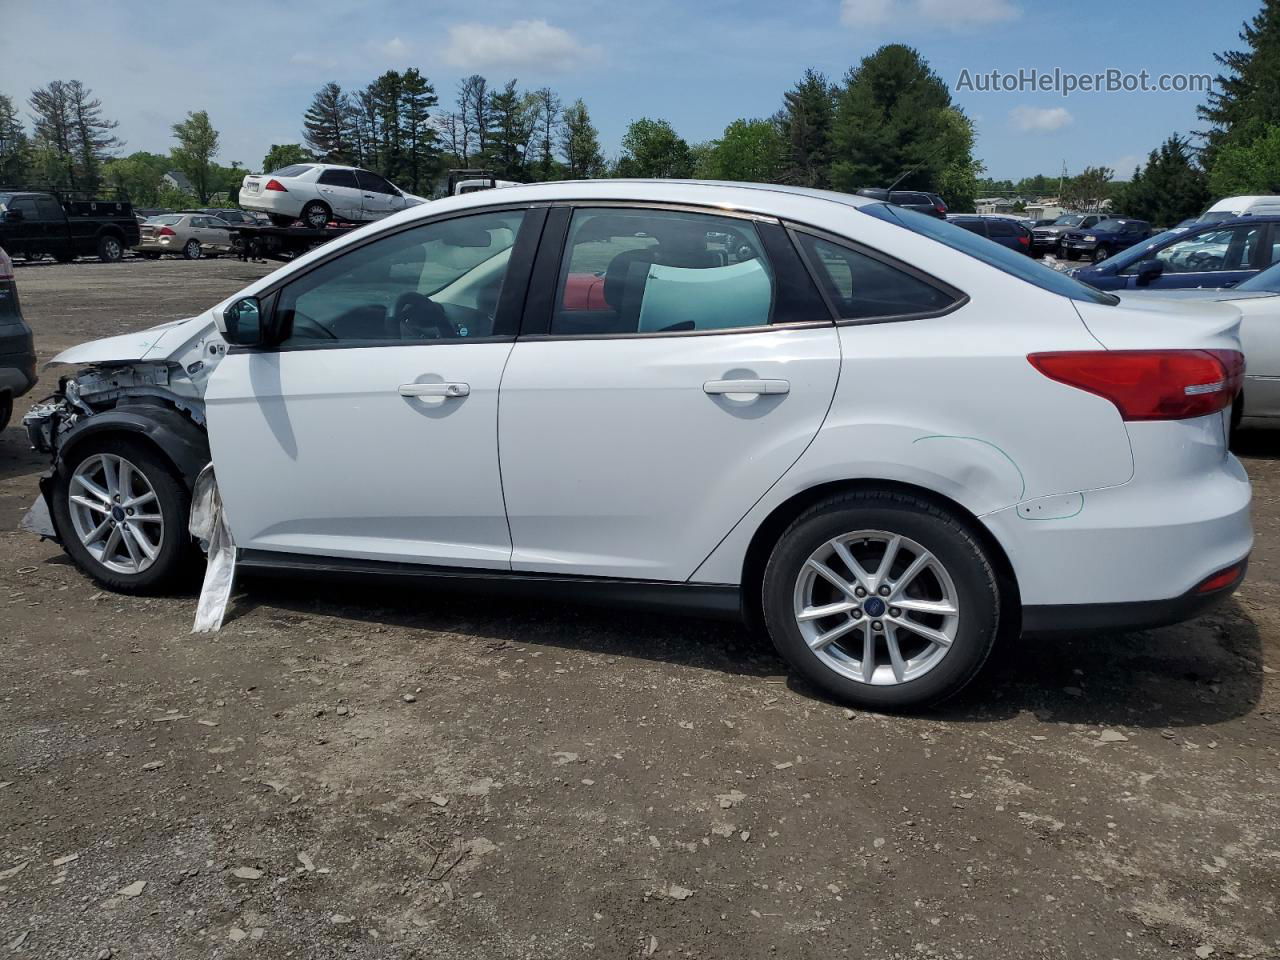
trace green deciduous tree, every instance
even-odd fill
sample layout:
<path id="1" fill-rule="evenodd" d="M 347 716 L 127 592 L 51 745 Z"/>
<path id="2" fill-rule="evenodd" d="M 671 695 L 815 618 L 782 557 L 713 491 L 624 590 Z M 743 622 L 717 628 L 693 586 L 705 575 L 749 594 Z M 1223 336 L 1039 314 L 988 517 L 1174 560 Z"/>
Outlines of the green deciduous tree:
<path id="1" fill-rule="evenodd" d="M 161 206 L 162 178 L 172 165 L 168 157 L 144 151 L 139 151 L 124 157 L 111 158 L 103 166 L 103 177 L 107 186 L 129 199 L 134 205 L 148 207 Z"/>
<path id="2" fill-rule="evenodd" d="M 185 120 L 173 125 L 172 131 L 179 144 L 172 151 L 173 160 L 178 169 L 188 177 L 201 204 L 208 203 L 210 195 L 222 185 L 215 179 L 214 157 L 219 153 L 219 135 L 212 125 L 207 111 L 188 112 Z"/>
<path id="3" fill-rule="evenodd" d="M 578 99 L 564 111 L 560 137 L 560 148 L 567 170 L 567 176 L 576 179 L 592 178 L 601 175 L 604 165 L 604 160 L 599 146 L 598 133 L 591 121 L 588 109 L 582 100 Z"/>
<path id="4" fill-rule="evenodd" d="M 777 118 L 778 129 L 785 146 L 785 160 L 781 175 L 784 182 L 803 186 L 824 188 L 828 186 L 832 152 L 832 134 L 836 97 L 835 90 L 824 75 L 808 68 L 801 80 L 784 95 L 784 104 Z"/>
<path id="5" fill-rule="evenodd" d="M 261 169 L 267 173 L 278 170 L 286 166 L 314 161 L 316 158 L 300 144 L 292 143 L 290 144 L 272 144 L 268 152 L 263 159 Z"/>
<path id="6" fill-rule="evenodd" d="M 670 178 L 691 177 L 693 170 L 693 159 L 688 143 L 679 137 L 668 121 L 642 118 L 630 124 L 622 140 L 622 151 L 613 174 L 619 177 Z"/>
<path id="7" fill-rule="evenodd" d="M 1060 203 L 1069 209 L 1088 212 L 1100 209 L 1102 202 L 1108 198 L 1111 192 L 1110 183 L 1113 177 L 1114 171 L 1106 167 L 1086 167 L 1081 174 L 1070 178 L 1065 182 L 1060 198 Z"/>
<path id="8" fill-rule="evenodd" d="M 1271 126 L 1261 135 L 1246 143 L 1225 142 L 1217 152 L 1208 179 L 1213 196 L 1224 196 L 1280 193 L 1280 126 Z"/>
<path id="9" fill-rule="evenodd" d="M 1171 226 L 1185 219 L 1199 215 L 1211 198 L 1206 173 L 1194 161 L 1188 140 L 1175 134 L 1169 137 L 1159 149 L 1151 151 L 1145 166 L 1136 170 L 1130 182 L 1120 187 L 1112 199 L 1116 212 L 1161 226 Z"/>
<path id="10" fill-rule="evenodd" d="M 782 175 L 786 158 L 787 146 L 776 124 L 771 121 L 738 119 L 729 124 L 720 139 L 714 142 L 708 154 L 698 166 L 697 175 L 704 178 L 753 182 L 778 182 Z"/>

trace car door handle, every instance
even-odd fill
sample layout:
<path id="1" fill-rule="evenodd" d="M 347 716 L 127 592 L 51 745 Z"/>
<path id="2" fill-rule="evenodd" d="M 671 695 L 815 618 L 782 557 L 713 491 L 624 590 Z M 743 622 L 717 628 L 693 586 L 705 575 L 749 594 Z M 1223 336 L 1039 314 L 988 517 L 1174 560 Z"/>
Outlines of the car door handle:
<path id="1" fill-rule="evenodd" d="M 374 195 L 364 194 L 366 195 L 363 195 L 364 199 L 375 199 Z"/>
<path id="2" fill-rule="evenodd" d="M 458 382 L 436 382 L 434 383 L 415 383 L 403 384 L 398 387 L 398 392 L 401 396 L 410 397 L 431 397 L 454 398 L 467 397 L 470 392 L 469 384 Z"/>
<path id="3" fill-rule="evenodd" d="M 704 392 L 710 395 L 741 394 L 776 395 L 789 393 L 790 384 L 787 380 L 769 379 L 727 379 L 725 380 L 708 380 L 703 385 Z"/>

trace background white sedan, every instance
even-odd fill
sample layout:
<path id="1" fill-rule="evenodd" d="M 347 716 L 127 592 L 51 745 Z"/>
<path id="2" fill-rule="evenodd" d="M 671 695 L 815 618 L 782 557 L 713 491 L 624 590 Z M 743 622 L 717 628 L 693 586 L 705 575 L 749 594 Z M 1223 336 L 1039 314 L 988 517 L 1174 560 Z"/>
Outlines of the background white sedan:
<path id="1" fill-rule="evenodd" d="M 355 222 L 375 221 L 410 206 L 425 202 L 423 198 L 405 193 L 379 174 L 353 167 L 316 163 L 290 165 L 270 173 L 248 175 L 243 180 L 238 201 L 243 208 L 267 214 L 276 225 L 286 226 L 300 219 L 308 227 L 320 228 L 332 220 Z"/>

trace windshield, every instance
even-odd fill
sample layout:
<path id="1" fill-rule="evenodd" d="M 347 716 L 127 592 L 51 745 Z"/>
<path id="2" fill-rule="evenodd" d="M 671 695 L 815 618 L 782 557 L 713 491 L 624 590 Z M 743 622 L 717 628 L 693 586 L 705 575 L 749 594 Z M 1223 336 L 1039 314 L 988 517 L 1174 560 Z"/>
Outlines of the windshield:
<path id="1" fill-rule="evenodd" d="M 1236 290 L 1252 292 L 1263 292 L 1280 294 L 1280 263 L 1276 263 L 1235 287 Z"/>
<path id="2" fill-rule="evenodd" d="M 896 224 L 975 258 L 986 264 L 1047 291 L 1079 301 L 1112 305 L 1119 302 L 1117 298 L 1054 270 L 1028 257 L 1023 253 L 990 241 L 953 224 L 905 208 L 878 203 L 856 208 L 861 212 Z"/>
<path id="3" fill-rule="evenodd" d="M 1067 215 L 1057 218 L 1052 225 L 1076 226 L 1082 222 L 1083 217 L 1079 215 Z"/>
<path id="4" fill-rule="evenodd" d="M 1220 210 L 1218 211 L 1208 211 L 1201 215 L 1197 222 L 1200 223 L 1216 223 L 1224 220 L 1236 218 L 1239 214 L 1237 212 L 1228 210 Z"/>

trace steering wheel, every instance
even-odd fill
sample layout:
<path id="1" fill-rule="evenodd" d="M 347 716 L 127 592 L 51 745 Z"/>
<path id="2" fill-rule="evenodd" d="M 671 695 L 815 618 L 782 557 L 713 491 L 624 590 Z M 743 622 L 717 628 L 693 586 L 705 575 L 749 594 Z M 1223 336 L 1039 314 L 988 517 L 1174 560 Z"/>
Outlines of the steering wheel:
<path id="1" fill-rule="evenodd" d="M 414 292 L 406 292 L 397 299 L 394 311 L 394 317 L 399 326 L 402 339 L 451 339 L 458 338 L 458 332 L 450 322 L 441 306 L 420 293 Z"/>

